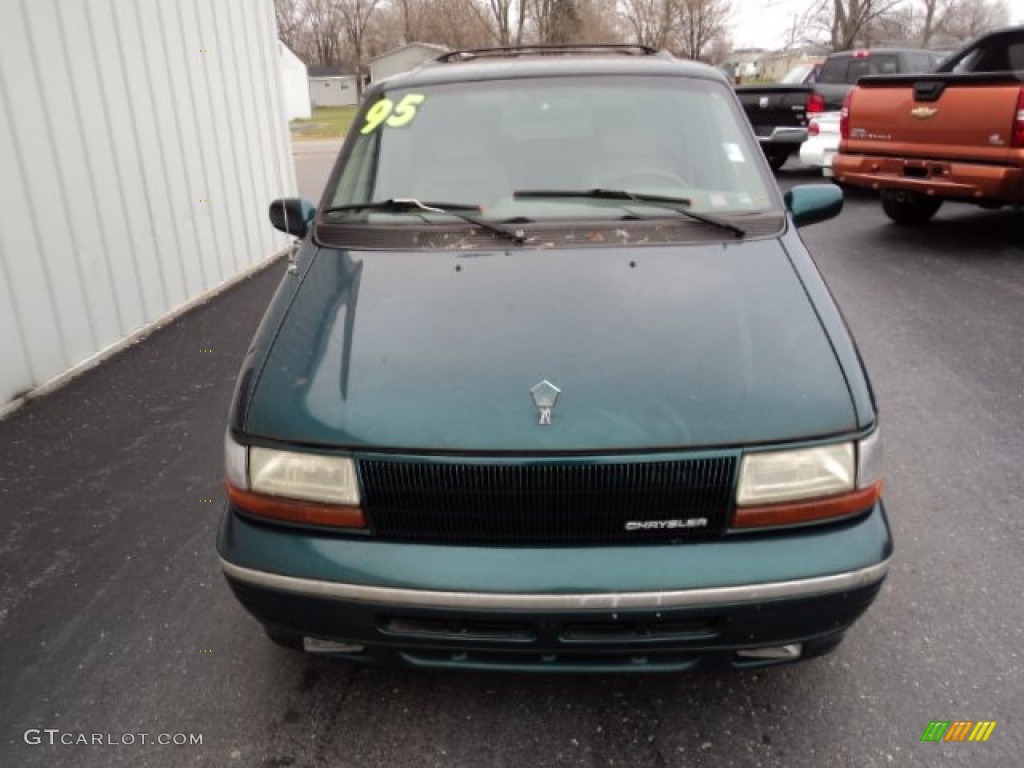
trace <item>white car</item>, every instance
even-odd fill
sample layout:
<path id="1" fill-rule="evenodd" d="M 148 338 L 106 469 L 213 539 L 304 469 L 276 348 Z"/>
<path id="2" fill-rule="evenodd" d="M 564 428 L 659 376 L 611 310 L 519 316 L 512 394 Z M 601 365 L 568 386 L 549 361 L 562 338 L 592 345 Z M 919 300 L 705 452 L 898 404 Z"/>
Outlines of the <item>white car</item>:
<path id="1" fill-rule="evenodd" d="M 806 166 L 822 168 L 823 175 L 829 177 L 833 176 L 831 168 L 833 159 L 839 148 L 840 140 L 840 111 L 818 113 L 810 121 L 808 127 L 808 138 L 801 144 L 800 153 L 800 160 Z"/>

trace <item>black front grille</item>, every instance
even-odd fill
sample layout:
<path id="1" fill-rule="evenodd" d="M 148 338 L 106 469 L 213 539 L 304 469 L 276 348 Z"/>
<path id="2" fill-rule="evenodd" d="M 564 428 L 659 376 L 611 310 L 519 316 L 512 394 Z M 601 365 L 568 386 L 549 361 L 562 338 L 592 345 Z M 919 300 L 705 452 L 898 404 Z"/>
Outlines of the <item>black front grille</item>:
<path id="1" fill-rule="evenodd" d="M 602 543 L 686 540 L 718 535 L 725 527 L 730 506 L 736 462 L 732 456 L 705 459 L 607 464 L 592 463 L 482 464 L 418 463 L 405 461 L 365 460 L 360 462 L 364 507 L 374 533 L 379 537 L 405 540 L 480 543 Z"/>

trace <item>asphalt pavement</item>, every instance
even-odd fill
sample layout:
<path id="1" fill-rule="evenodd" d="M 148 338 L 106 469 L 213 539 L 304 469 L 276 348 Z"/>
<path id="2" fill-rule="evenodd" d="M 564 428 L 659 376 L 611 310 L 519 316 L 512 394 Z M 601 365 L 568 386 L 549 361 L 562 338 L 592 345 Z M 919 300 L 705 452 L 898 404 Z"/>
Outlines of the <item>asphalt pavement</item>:
<path id="1" fill-rule="evenodd" d="M 898 550 L 880 598 L 833 655 L 803 664 L 761 671 L 652 677 L 532 676 L 361 668 L 291 653 L 270 644 L 230 594 L 218 570 L 214 541 L 221 500 L 221 440 L 236 370 L 284 266 L 275 264 L 0 423 L 0 518 L 7 532 L 0 544 L 0 766 L 262 766 L 859 766 L 1015 766 L 1024 752 L 1024 480 L 1024 253 L 1021 214 L 948 205 L 928 227 L 908 231 L 889 224 L 870 195 L 851 194 L 841 217 L 803 232 L 859 343 L 879 399 L 887 452 L 886 497 Z M 993 720 L 998 723 L 987 743 L 921 743 L 922 732 L 932 720 Z M 308 148 L 295 156 L 301 192 L 316 201 L 335 148 Z M 788 168 L 779 173 L 781 186 L 818 181 L 811 173 Z"/>

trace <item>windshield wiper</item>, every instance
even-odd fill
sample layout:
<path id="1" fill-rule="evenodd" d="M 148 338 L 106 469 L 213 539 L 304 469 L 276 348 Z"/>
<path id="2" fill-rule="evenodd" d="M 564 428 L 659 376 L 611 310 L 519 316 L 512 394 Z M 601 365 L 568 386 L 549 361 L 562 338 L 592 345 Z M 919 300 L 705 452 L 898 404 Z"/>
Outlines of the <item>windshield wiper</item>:
<path id="1" fill-rule="evenodd" d="M 693 200 L 688 198 L 639 193 L 622 190 L 599 188 L 588 189 L 518 190 L 514 192 L 513 199 L 550 198 L 590 198 L 612 200 L 622 200 L 651 205 L 676 212 L 689 218 L 712 225 L 729 232 L 738 237 L 744 237 L 747 231 L 732 223 L 714 216 L 689 210 Z"/>
<path id="2" fill-rule="evenodd" d="M 386 200 L 357 203 L 329 207 L 318 212 L 324 214 L 338 212 L 365 210 L 378 210 L 399 213 L 417 213 L 422 212 L 449 215 L 522 245 L 526 240 L 525 232 L 521 229 L 513 230 L 496 223 L 487 221 L 465 213 L 466 210 L 481 211 L 480 205 L 453 203 L 422 202 L 414 198 L 394 198 Z"/>

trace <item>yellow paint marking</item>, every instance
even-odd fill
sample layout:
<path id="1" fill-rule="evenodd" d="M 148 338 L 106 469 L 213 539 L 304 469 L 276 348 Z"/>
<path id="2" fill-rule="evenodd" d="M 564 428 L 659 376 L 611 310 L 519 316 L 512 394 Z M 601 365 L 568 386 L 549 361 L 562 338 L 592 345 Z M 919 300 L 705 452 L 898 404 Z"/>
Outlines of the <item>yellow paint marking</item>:
<path id="1" fill-rule="evenodd" d="M 992 733 L 997 723 L 996 721 L 978 721 L 968 740 L 983 742 L 988 740 Z"/>
<path id="2" fill-rule="evenodd" d="M 963 741 L 967 735 L 973 723 L 972 721 L 954 721 L 951 725 L 945 736 L 944 741 Z"/>

